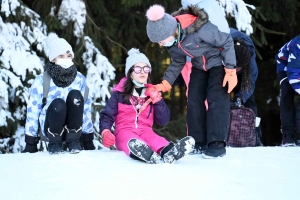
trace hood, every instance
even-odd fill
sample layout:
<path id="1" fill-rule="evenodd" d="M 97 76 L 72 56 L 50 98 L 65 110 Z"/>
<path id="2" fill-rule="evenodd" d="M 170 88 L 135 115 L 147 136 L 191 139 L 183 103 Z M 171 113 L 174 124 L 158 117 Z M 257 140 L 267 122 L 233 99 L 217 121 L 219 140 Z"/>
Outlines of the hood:
<path id="1" fill-rule="evenodd" d="M 125 76 L 124 78 L 122 78 L 118 84 L 114 86 L 113 91 L 113 92 L 117 91 L 120 92 L 124 92 L 124 86 L 127 79 Z"/>
<path id="2" fill-rule="evenodd" d="M 183 8 L 171 14 L 180 22 L 180 23 L 183 29 L 187 28 L 187 33 L 193 33 L 198 31 L 204 24 L 208 22 L 208 15 L 203 9 L 199 8 L 196 6 L 188 6 L 187 8 Z"/>
<path id="3" fill-rule="evenodd" d="M 204 0 L 181 0 L 182 7 L 185 8 L 186 8 L 190 5 L 196 5 L 202 2 Z M 212 0 L 208 0 L 210 1 Z"/>

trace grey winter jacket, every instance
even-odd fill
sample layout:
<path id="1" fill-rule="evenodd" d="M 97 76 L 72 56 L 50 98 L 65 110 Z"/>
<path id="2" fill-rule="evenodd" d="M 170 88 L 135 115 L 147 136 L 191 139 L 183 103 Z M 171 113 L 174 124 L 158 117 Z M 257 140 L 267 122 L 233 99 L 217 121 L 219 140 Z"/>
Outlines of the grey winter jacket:
<path id="1" fill-rule="evenodd" d="M 170 85 L 172 85 L 182 70 L 186 62 L 186 56 L 192 57 L 192 66 L 206 71 L 213 67 L 223 65 L 227 68 L 231 69 L 235 67 L 236 63 L 234 47 L 233 41 L 230 34 L 219 31 L 217 26 L 216 26 L 209 21 L 207 13 L 202 9 L 195 6 L 189 6 L 188 8 L 180 10 L 172 14 L 177 20 L 180 25 L 182 34 L 179 42 L 168 48 L 167 49 L 171 56 L 171 63 L 165 73 L 163 80 L 167 80 Z"/>

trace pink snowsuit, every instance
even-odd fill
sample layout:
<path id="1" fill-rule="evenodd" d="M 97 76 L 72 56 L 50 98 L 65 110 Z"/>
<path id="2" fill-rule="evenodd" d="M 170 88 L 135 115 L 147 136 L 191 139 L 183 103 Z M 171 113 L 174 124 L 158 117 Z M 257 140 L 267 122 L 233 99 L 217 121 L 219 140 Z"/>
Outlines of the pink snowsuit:
<path id="1" fill-rule="evenodd" d="M 130 154 L 129 149 L 127 144 L 130 139 L 135 138 L 140 140 L 144 142 L 155 152 L 159 153 L 162 148 L 170 143 L 164 138 L 158 135 L 153 131 L 152 126 L 154 122 L 162 126 L 168 123 L 170 118 L 170 111 L 163 99 L 158 102 L 154 104 L 150 103 L 139 115 L 136 108 L 132 103 L 128 104 L 124 103 L 124 95 L 122 94 L 124 82 L 125 82 L 126 78 L 123 78 L 118 85 L 116 85 L 113 91 L 111 98 L 107 101 L 106 105 L 100 113 L 100 134 L 105 128 L 110 130 L 114 122 L 115 124 L 115 130 L 114 134 L 116 138 L 116 146 L 119 150 L 123 151 L 128 155 Z M 147 98 L 144 93 L 146 89 L 145 87 L 139 97 L 138 93 L 134 90 L 132 95 L 142 98 Z"/>

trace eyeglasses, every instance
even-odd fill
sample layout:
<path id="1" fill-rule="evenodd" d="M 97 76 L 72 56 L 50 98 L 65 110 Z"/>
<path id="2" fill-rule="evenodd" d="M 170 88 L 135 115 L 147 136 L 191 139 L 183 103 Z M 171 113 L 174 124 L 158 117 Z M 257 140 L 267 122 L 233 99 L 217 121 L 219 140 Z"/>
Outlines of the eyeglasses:
<path id="1" fill-rule="evenodd" d="M 147 66 L 142 67 L 138 66 L 134 66 L 133 69 L 133 70 L 136 74 L 140 74 L 143 69 L 144 73 L 146 73 L 147 74 L 151 72 L 151 67 Z"/>

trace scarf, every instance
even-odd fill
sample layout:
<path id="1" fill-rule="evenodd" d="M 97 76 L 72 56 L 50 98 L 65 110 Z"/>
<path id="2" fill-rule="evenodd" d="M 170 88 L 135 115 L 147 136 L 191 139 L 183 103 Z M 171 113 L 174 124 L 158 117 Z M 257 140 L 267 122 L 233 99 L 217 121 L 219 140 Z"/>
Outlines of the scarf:
<path id="1" fill-rule="evenodd" d="M 77 69 L 74 64 L 68 68 L 62 68 L 62 67 L 51 62 L 48 62 L 46 65 L 46 70 L 49 74 L 53 80 L 54 84 L 59 87 L 63 87 L 64 88 L 69 86 L 75 80 L 77 73 Z"/>

